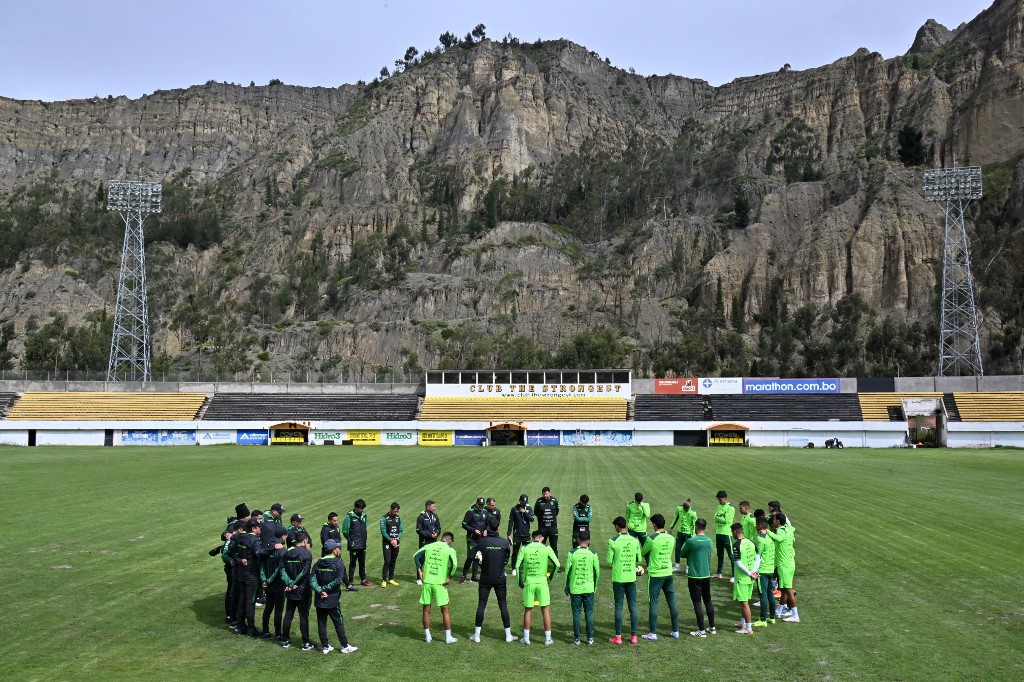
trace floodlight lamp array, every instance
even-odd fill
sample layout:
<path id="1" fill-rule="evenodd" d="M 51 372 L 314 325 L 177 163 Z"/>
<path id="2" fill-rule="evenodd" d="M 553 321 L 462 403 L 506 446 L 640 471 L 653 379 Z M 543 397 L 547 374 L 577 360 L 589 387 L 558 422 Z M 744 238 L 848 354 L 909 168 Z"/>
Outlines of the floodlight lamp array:
<path id="1" fill-rule="evenodd" d="M 926 201 L 967 201 L 979 199 L 983 196 L 982 187 L 982 167 L 956 167 L 952 168 L 930 170 L 924 173 L 924 194 Z"/>
<path id="2" fill-rule="evenodd" d="M 157 183 L 135 182 L 110 182 L 108 189 L 107 210 L 123 212 L 136 211 L 143 213 L 161 213 L 162 207 L 162 185 Z"/>

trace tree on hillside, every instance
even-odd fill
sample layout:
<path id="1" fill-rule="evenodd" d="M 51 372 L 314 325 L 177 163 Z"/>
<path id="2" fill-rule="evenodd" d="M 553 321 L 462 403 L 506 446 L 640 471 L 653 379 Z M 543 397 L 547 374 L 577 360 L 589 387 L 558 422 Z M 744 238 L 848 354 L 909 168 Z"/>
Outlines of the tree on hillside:
<path id="1" fill-rule="evenodd" d="M 413 46 L 409 46 L 405 52 L 404 57 L 404 61 L 407 68 L 414 60 L 419 53 L 417 48 Z"/>
<path id="2" fill-rule="evenodd" d="M 486 36 L 486 27 L 482 22 L 474 27 L 471 33 L 472 36 L 479 41 L 485 40 Z"/>
<path id="3" fill-rule="evenodd" d="M 906 123 L 900 131 L 898 135 L 899 148 L 898 155 L 902 163 L 906 166 L 919 166 L 923 164 L 925 160 L 925 154 L 923 142 L 923 133 Z"/>
<path id="4" fill-rule="evenodd" d="M 454 34 L 449 31 L 446 31 L 439 36 L 439 41 L 443 48 L 448 49 L 456 45 L 460 41 Z"/>
<path id="5" fill-rule="evenodd" d="M 387 66 L 383 66 L 379 72 L 379 76 L 381 79 L 385 79 L 389 77 L 390 76 L 390 72 Z"/>

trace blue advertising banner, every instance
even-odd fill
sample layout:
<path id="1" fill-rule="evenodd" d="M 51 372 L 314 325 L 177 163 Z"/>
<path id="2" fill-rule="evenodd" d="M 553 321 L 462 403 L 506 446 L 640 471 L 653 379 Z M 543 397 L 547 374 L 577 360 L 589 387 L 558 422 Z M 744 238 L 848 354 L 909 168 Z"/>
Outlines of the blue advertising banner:
<path id="1" fill-rule="evenodd" d="M 561 443 L 561 432 L 557 431 L 527 431 L 526 445 L 531 446 L 559 446 Z"/>
<path id="2" fill-rule="evenodd" d="M 132 430 L 122 430 L 120 443 L 123 445 L 160 445 L 160 432 L 157 430 L 150 430 L 132 429 Z"/>
<path id="3" fill-rule="evenodd" d="M 609 446 L 627 446 L 632 444 L 632 431 L 562 431 L 561 444 L 571 446 L 596 446 L 600 445 Z"/>
<path id="4" fill-rule="evenodd" d="M 479 446 L 486 441 L 486 431 L 454 431 L 454 445 L 459 446 Z"/>
<path id="5" fill-rule="evenodd" d="M 839 378 L 811 378 L 789 379 L 744 379 L 743 393 L 756 395 L 789 394 L 839 394 L 840 382 Z"/>
<path id="6" fill-rule="evenodd" d="M 264 430 L 238 430 L 236 433 L 236 443 L 243 445 L 267 445 L 269 441 L 268 431 Z"/>
<path id="7" fill-rule="evenodd" d="M 197 445 L 196 431 L 176 430 L 167 430 L 165 431 L 160 431 L 160 445 Z"/>

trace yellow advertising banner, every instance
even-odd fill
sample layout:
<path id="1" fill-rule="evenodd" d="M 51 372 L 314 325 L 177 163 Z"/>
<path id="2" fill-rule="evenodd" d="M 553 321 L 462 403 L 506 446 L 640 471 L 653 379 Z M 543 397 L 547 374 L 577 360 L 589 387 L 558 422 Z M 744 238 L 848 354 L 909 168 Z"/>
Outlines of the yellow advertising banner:
<path id="1" fill-rule="evenodd" d="M 348 439 L 351 440 L 353 445 L 381 445 L 381 434 L 379 430 L 348 430 Z"/>
<path id="2" fill-rule="evenodd" d="M 450 446 L 454 445 L 454 438 L 453 431 L 436 431 L 432 430 L 424 431 L 419 431 L 419 444 L 426 446 Z"/>

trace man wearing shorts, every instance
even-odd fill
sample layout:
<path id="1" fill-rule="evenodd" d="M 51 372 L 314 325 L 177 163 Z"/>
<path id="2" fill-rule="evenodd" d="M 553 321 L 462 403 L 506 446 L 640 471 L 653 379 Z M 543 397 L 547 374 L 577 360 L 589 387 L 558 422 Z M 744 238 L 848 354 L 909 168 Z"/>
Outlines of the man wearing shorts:
<path id="1" fill-rule="evenodd" d="M 422 585 L 420 602 L 423 607 L 423 623 L 426 643 L 432 642 L 430 627 L 430 614 L 432 602 L 441 608 L 445 632 L 445 640 L 448 645 L 458 641 L 452 636 L 449 606 L 449 596 L 447 587 L 457 570 L 458 562 L 456 551 L 451 547 L 455 536 L 447 530 L 439 539 L 418 549 L 413 558 L 417 573 L 417 582 Z"/>
<path id="2" fill-rule="evenodd" d="M 550 592 L 548 583 L 551 577 L 561 566 L 553 549 L 544 544 L 545 534 L 542 529 L 536 529 L 532 536 L 533 541 L 522 549 L 516 567 L 520 585 L 523 589 L 524 615 L 524 635 L 520 641 L 525 645 L 530 645 L 530 632 L 533 607 L 538 605 L 541 609 L 545 634 L 545 647 L 554 643 L 551 635 Z"/>
<path id="3" fill-rule="evenodd" d="M 733 539 L 733 555 L 735 568 L 739 569 L 735 576 L 733 591 L 733 600 L 739 602 L 741 610 L 741 618 L 737 634 L 753 634 L 751 618 L 750 601 L 753 591 L 753 582 L 759 580 L 758 570 L 761 561 L 756 552 L 756 548 L 752 541 L 745 537 L 742 523 L 734 523 L 731 527 Z"/>
<path id="4" fill-rule="evenodd" d="M 780 511 L 772 517 L 772 530 L 766 535 L 774 541 L 776 553 L 775 557 L 779 588 L 782 594 L 779 609 L 776 614 L 776 618 L 782 618 L 783 622 L 800 623 L 797 608 L 797 602 L 793 586 L 795 571 L 795 552 L 794 548 L 795 538 L 793 526 L 787 525 L 788 518 Z"/>

